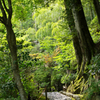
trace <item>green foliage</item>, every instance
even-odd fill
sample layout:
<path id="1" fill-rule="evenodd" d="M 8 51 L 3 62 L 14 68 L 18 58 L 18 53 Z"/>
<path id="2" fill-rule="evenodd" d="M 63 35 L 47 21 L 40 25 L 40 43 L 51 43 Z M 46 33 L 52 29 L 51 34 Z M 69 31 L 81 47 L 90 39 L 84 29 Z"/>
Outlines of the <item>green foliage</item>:
<path id="1" fill-rule="evenodd" d="M 18 1 L 14 0 L 12 2 L 13 10 L 14 12 L 13 13 L 14 19 L 19 19 L 17 20 L 21 19 L 19 20 L 24 21 L 27 19 L 29 19 L 28 16 L 29 18 L 32 13 L 33 9 L 33 0 L 16 0 Z M 16 13 L 17 12 L 19 13 Z"/>
<path id="2" fill-rule="evenodd" d="M 87 82 L 83 82 L 86 80 L 83 79 L 83 75 L 80 79 L 78 79 L 78 75 L 74 81 L 71 81 L 71 82 L 67 89 L 67 92 L 75 93 L 76 91 L 80 91 L 80 93 L 83 91 L 85 86 L 86 86 Z"/>
<path id="3" fill-rule="evenodd" d="M 51 81 L 52 88 L 54 88 L 54 90 L 58 88 L 56 86 L 58 85 L 59 86 L 58 89 L 60 87 L 59 84 L 61 84 L 61 77 L 63 76 L 63 72 L 65 71 L 59 70 L 55 70 L 55 68 L 52 72 Z"/>
<path id="4" fill-rule="evenodd" d="M 13 76 L 12 75 L 12 71 L 9 65 L 8 67 L 5 62 L 5 67 L 2 68 L 2 66 L 0 66 L 0 70 L 1 68 L 0 73 L 0 98 L 6 98 L 4 99 L 8 98 L 12 98 L 10 97 L 16 98 L 18 95 L 18 91 L 15 83 L 14 82 Z"/>
<path id="5" fill-rule="evenodd" d="M 100 84 L 99 86 L 100 82 L 99 80 L 100 70 L 100 54 L 96 55 L 96 56 L 92 58 L 91 63 L 88 67 L 87 70 L 88 68 L 88 74 L 90 74 L 90 75 L 87 86 L 89 86 L 88 89 L 87 87 L 84 93 L 84 99 L 89 100 L 90 100 L 94 97 L 100 94 Z"/>
<path id="6" fill-rule="evenodd" d="M 23 78 L 23 83 L 25 90 L 28 96 L 30 93 L 31 98 L 35 98 L 33 99 L 38 98 L 39 94 L 38 93 L 37 86 L 34 80 L 34 77 L 33 72 L 32 74 L 28 68 L 25 72 L 26 72 L 26 76 L 25 74 Z M 34 95 L 33 96 L 33 94 L 34 94 Z"/>
<path id="7" fill-rule="evenodd" d="M 90 26 L 90 32 L 93 34 L 97 32 L 100 28 L 99 27 L 97 16 L 91 21 Z"/>
<path id="8" fill-rule="evenodd" d="M 56 43 L 55 39 L 53 37 L 47 36 L 46 36 L 43 41 L 40 41 L 40 47 L 41 45 L 40 49 L 42 50 L 46 50 L 44 51 L 48 53 L 53 53 L 54 50 L 57 44 Z"/>
<path id="9" fill-rule="evenodd" d="M 51 24 L 53 23 L 48 22 L 45 27 L 40 28 L 36 33 L 36 38 L 43 39 L 43 37 L 47 36 L 51 36 L 52 29 Z"/>
<path id="10" fill-rule="evenodd" d="M 61 49 L 61 52 L 58 56 L 54 57 L 56 62 L 64 64 L 63 62 L 67 62 L 70 61 L 70 65 L 72 64 L 75 59 L 75 53 L 72 42 L 66 45 L 66 43 L 64 42 L 60 42 L 59 45 Z M 67 66 L 69 64 L 66 63 L 65 65 Z M 71 67 L 73 66 L 69 66 Z"/>
<path id="11" fill-rule="evenodd" d="M 25 32 L 28 36 L 27 38 L 32 41 L 33 40 L 37 39 L 36 38 L 35 35 L 36 30 L 33 28 L 29 27 Z"/>
<path id="12" fill-rule="evenodd" d="M 99 95 L 100 95 L 100 81 L 97 82 L 97 80 L 96 82 L 94 78 L 93 80 L 92 78 L 91 83 L 88 89 L 84 91 L 84 99 L 87 100 L 91 100 L 94 96 Z"/>
<path id="13" fill-rule="evenodd" d="M 93 35 L 91 35 L 95 43 L 99 42 L 100 40 L 100 25 L 98 23 L 97 16 L 91 21 L 89 29 L 91 34 Z"/>
<path id="14" fill-rule="evenodd" d="M 54 24 L 53 26 L 54 23 L 52 22 L 58 22 L 56 21 L 60 20 L 62 14 L 63 8 L 61 5 L 62 4 L 57 4 L 59 3 L 53 5 L 52 3 L 50 6 L 51 7 L 38 9 L 37 10 L 33 15 L 33 20 L 35 21 L 35 25 L 36 29 L 38 29 L 36 33 L 36 37 L 41 39 L 46 36 L 52 36 L 52 33 L 51 35 L 53 28 Z"/>
<path id="15" fill-rule="evenodd" d="M 49 79 L 50 81 L 49 77 L 50 73 L 50 69 L 47 68 L 43 66 L 42 66 L 36 70 L 34 74 L 34 79 L 38 82 L 39 82 L 41 87 L 45 88 L 45 86 L 48 86 L 50 82 Z"/>
<path id="16" fill-rule="evenodd" d="M 12 98 L 6 98 L 6 100 L 16 100 L 20 100 L 20 97 L 16 98 L 10 97 Z M 0 98 L 0 100 L 5 100 L 4 98 Z"/>
<path id="17" fill-rule="evenodd" d="M 83 8 L 85 15 L 88 25 L 90 25 L 91 22 L 95 16 L 95 12 L 93 4 L 93 0 L 84 0 L 86 1 L 82 0 L 81 0 L 83 7 Z"/>
<path id="18" fill-rule="evenodd" d="M 67 84 L 67 83 L 70 84 L 71 82 L 71 81 L 75 80 L 76 76 L 76 74 L 72 74 L 74 73 L 67 75 L 63 75 L 62 79 L 61 77 L 61 82 Z"/>
<path id="19" fill-rule="evenodd" d="M 100 54 L 96 55 L 96 56 L 92 58 L 91 63 L 88 67 L 89 73 L 92 75 L 99 75 L 100 73 Z"/>

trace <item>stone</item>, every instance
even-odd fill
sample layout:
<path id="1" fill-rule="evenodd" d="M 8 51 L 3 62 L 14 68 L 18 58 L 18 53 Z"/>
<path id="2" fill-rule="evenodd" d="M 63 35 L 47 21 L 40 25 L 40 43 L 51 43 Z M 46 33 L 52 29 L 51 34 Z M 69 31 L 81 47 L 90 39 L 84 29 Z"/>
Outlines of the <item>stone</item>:
<path id="1" fill-rule="evenodd" d="M 75 98 L 75 100 L 80 100 L 80 97 L 77 95 L 73 95 L 73 98 Z"/>
<path id="2" fill-rule="evenodd" d="M 71 97 L 75 99 L 76 100 L 81 100 L 81 99 L 83 96 L 79 94 L 73 94 L 69 92 L 61 91 L 60 90 L 61 93 L 68 96 L 69 97 Z"/>
<path id="3" fill-rule="evenodd" d="M 47 96 L 49 99 L 50 100 L 73 100 L 71 98 L 58 92 L 47 92 Z M 45 95 L 45 93 L 42 94 Z"/>
<path id="4" fill-rule="evenodd" d="M 68 92 L 66 92 L 66 95 L 70 97 L 73 97 L 73 94 Z"/>

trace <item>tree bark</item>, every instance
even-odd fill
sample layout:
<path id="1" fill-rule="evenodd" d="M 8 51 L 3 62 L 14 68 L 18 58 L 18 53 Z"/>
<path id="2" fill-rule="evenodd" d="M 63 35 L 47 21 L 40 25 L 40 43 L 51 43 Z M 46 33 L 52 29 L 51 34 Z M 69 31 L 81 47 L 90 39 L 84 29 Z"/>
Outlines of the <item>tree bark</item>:
<path id="1" fill-rule="evenodd" d="M 71 1 L 64 0 L 65 2 L 65 6 L 67 14 L 67 19 L 70 29 L 73 34 L 72 33 L 73 37 L 73 42 L 75 50 L 76 56 L 76 57 L 78 60 L 78 65 L 81 67 L 78 67 L 79 72 L 77 77 L 76 80 L 80 79 L 83 75 L 84 77 L 84 78 L 86 81 L 88 77 L 84 74 L 85 66 L 91 63 L 90 62 L 90 61 L 92 57 L 94 54 L 94 43 L 89 32 L 86 20 L 84 14 L 81 2 L 80 0 L 69 0 Z M 80 93 L 80 88 L 75 91 L 73 92 L 77 93 Z"/>
<path id="2" fill-rule="evenodd" d="M 49 87 L 45 86 L 45 99 L 47 100 L 47 88 Z"/>
<path id="3" fill-rule="evenodd" d="M 82 57 L 83 61 L 81 62 L 83 62 L 82 66 L 80 67 L 82 67 L 80 73 L 79 77 L 80 76 L 81 77 L 83 75 L 85 67 L 86 64 L 90 64 L 90 61 L 92 57 L 94 54 L 94 43 L 89 32 L 86 20 L 84 14 L 81 2 L 80 0 L 74 0 L 73 3 L 73 8 L 72 8 L 74 20 L 75 22 L 75 26 L 79 34 L 79 39 L 82 52 L 83 58 Z"/>
<path id="4" fill-rule="evenodd" d="M 93 0 L 93 3 L 96 11 L 99 24 L 100 24 L 100 7 L 99 0 Z"/>
<path id="5" fill-rule="evenodd" d="M 12 23 L 11 25 L 10 21 L 6 27 L 7 33 L 7 39 L 9 47 L 11 52 L 12 62 L 12 67 L 14 78 L 18 88 L 21 99 L 22 100 L 26 100 L 26 97 L 23 85 L 21 82 L 19 69 L 18 65 L 17 56 L 17 51 L 16 40 L 15 35 L 12 28 Z"/>
<path id="6" fill-rule="evenodd" d="M 78 36 L 74 36 L 73 39 L 73 43 L 74 47 L 77 60 L 78 65 L 77 72 L 78 74 L 79 72 L 81 67 L 82 61 L 82 53 L 81 48 L 79 43 Z"/>
<path id="7" fill-rule="evenodd" d="M 77 72 L 81 71 L 80 70 L 81 65 L 82 61 L 82 53 L 81 48 L 79 42 L 78 33 L 76 29 L 75 28 L 74 18 L 73 17 L 72 11 L 71 7 L 72 9 L 71 2 L 71 1 L 64 0 L 64 3 L 66 11 L 67 17 L 66 17 L 69 27 L 71 33 L 73 37 L 72 36 L 73 41 L 73 45 L 75 50 L 75 53 L 78 65 L 78 70 L 77 68 L 78 71 Z"/>

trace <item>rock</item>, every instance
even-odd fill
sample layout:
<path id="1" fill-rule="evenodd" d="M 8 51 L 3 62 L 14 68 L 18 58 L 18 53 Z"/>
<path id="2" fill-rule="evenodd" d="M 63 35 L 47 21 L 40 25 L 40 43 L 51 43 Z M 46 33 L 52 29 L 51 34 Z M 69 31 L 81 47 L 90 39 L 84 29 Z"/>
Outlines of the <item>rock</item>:
<path id="1" fill-rule="evenodd" d="M 73 100 L 71 98 L 58 92 L 47 92 L 47 97 L 51 100 Z M 45 93 L 42 94 L 45 95 Z"/>
<path id="2" fill-rule="evenodd" d="M 70 97 L 73 97 L 73 94 L 68 92 L 66 92 L 66 95 Z"/>
<path id="3" fill-rule="evenodd" d="M 77 95 L 73 95 L 73 98 L 76 100 L 80 100 L 80 97 Z"/>
<path id="4" fill-rule="evenodd" d="M 75 99 L 76 100 L 81 100 L 81 99 L 83 96 L 79 94 L 73 94 L 68 92 L 62 91 L 60 91 L 61 93 L 68 96 L 69 97 L 71 97 Z"/>

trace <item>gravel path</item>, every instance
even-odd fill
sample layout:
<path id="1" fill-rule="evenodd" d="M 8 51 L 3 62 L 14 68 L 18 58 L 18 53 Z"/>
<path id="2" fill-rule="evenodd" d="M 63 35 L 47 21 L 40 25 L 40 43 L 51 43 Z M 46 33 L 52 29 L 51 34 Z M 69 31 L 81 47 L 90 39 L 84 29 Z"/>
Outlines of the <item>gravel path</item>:
<path id="1" fill-rule="evenodd" d="M 47 96 L 49 99 L 50 100 L 73 100 L 71 98 L 58 92 L 47 92 Z M 42 94 L 45 95 L 45 93 Z"/>

